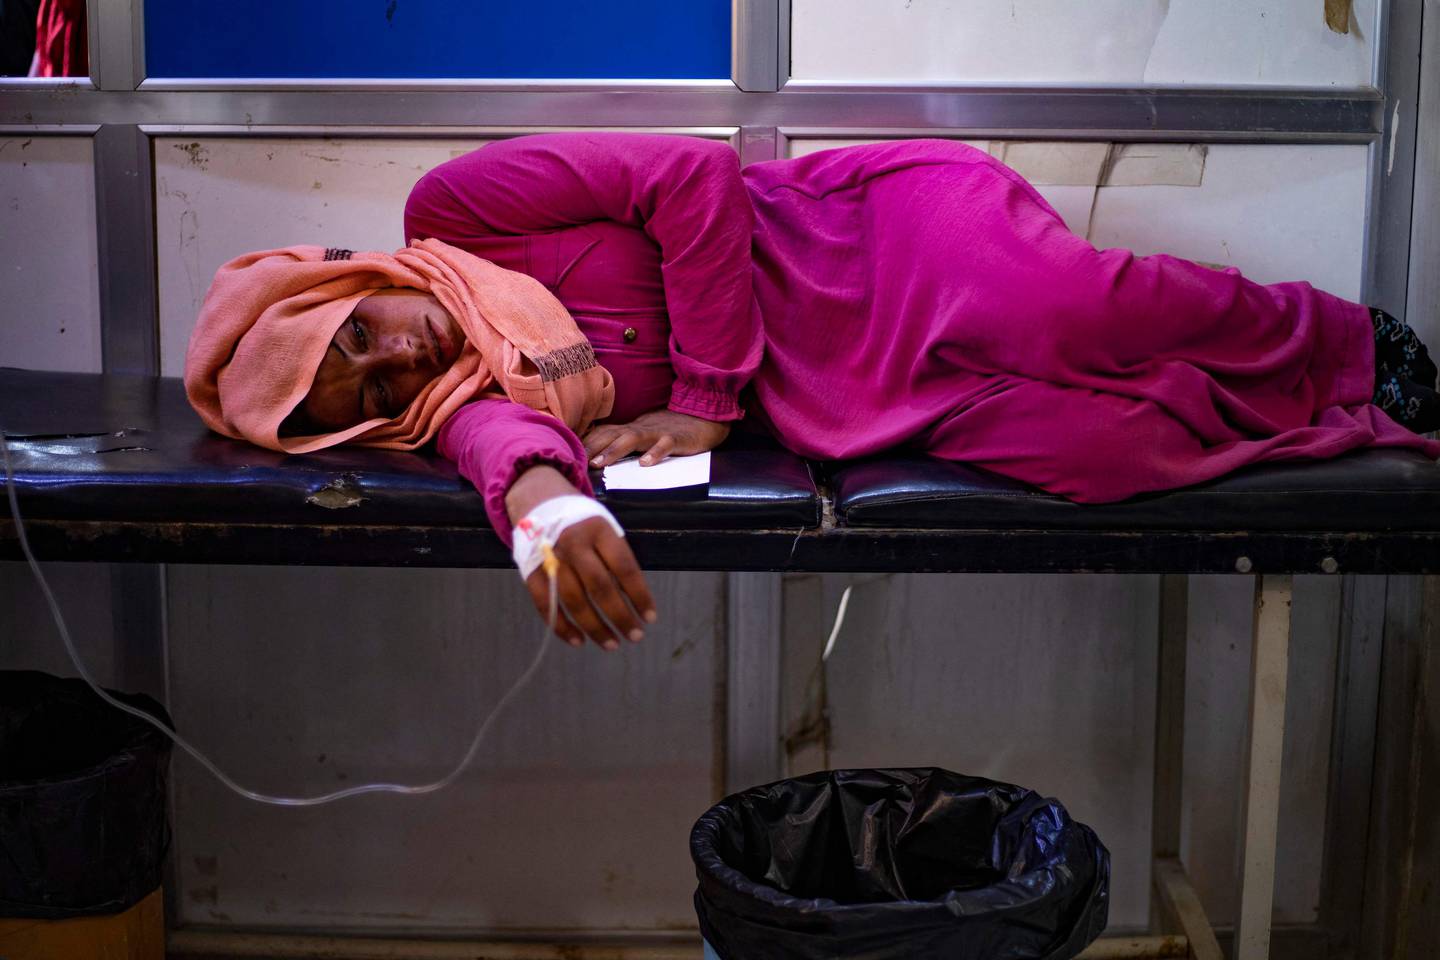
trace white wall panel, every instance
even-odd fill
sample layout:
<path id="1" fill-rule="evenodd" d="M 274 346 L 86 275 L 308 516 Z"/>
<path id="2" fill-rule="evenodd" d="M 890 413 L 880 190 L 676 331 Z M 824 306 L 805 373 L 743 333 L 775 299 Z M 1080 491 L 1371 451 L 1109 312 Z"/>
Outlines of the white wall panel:
<path id="1" fill-rule="evenodd" d="M 49 609 L 27 563 L 15 561 L 0 562 L 0 670 L 38 670 L 61 676 L 76 676 Z M 111 565 L 103 564 L 46 562 L 41 566 L 58 602 L 72 638 L 88 671 L 101 684 L 115 684 L 117 652 L 114 645 L 111 611 Z M 9 516 L 8 505 L 0 515 Z"/>
<path id="2" fill-rule="evenodd" d="M 162 372 L 174 376 L 182 373 L 185 347 L 202 299 L 217 269 L 229 259 L 247 252 L 304 243 L 364 250 L 394 250 L 403 244 L 403 206 L 409 190 L 426 170 L 480 144 L 473 142 L 443 141 L 156 138 L 154 149 Z"/>
<path id="3" fill-rule="evenodd" d="M 1037 143 L 1034 150 L 1016 151 L 1014 141 L 961 141 L 1000 157 L 1033 183 L 1073 230 L 1103 248 L 1120 246 L 1145 254 L 1161 252 L 1240 269 L 1248 277 L 1262 283 L 1303 280 L 1351 300 L 1360 296 L 1366 194 L 1367 148 L 1357 145 L 1220 145 L 1134 144 L 1112 145 L 1109 162 L 1097 168 L 1092 161 L 1094 144 L 1081 142 Z M 790 139 L 786 156 L 799 157 L 825 149 L 885 141 L 878 139 Z"/>
<path id="4" fill-rule="evenodd" d="M 688 829 L 713 800 L 720 775 L 715 664 L 724 629 L 723 574 L 669 574 L 650 577 L 662 618 L 642 644 L 608 655 L 592 647 L 577 652 L 551 638 L 550 660 L 495 728 L 466 777 L 447 790 L 424 797 L 369 796 L 309 810 L 266 807 L 232 796 L 189 760 L 177 760 L 176 851 L 181 921 L 295 928 L 347 927 L 598 930 L 691 928 L 694 877 L 687 850 Z M 480 720 L 532 658 L 540 625 L 513 572 L 220 567 L 171 567 L 171 708 L 178 726 L 245 784 L 261 790 L 305 794 L 373 780 L 423 782 L 443 776 L 463 752 Z"/>
<path id="5" fill-rule="evenodd" d="M 805 80 L 851 82 L 895 80 L 1081 84 L 1116 83 L 1353 87 L 1369 83 L 1376 0 L 1356 0 L 1348 34 L 1336 34 L 1325 25 L 1322 4 L 1313 0 L 1098 0 L 1081 4 L 1064 0 L 792 0 L 792 77 Z"/>
<path id="6" fill-rule="evenodd" d="M 95 198 L 92 143 L 88 137 L 0 136 L 0 268 L 0 300 L 5 304 L 0 320 L 0 365 L 93 373 L 101 370 L 101 346 Z"/>
<path id="7" fill-rule="evenodd" d="M 361 250 L 394 250 L 403 244 L 403 207 L 410 189 L 426 170 L 485 144 L 485 139 L 441 140 L 161 137 L 154 139 L 161 366 L 164 375 L 178 376 L 183 370 L 185 348 L 203 297 L 217 269 L 229 259 L 247 252 L 304 243 Z"/>
<path id="8" fill-rule="evenodd" d="M 1367 156 L 1366 147 L 1337 145 L 1213 145 L 1209 147 L 1201 187 L 1158 186 L 1105 186 L 1099 190 L 1089 239 L 1099 247 L 1122 246 L 1143 253 L 1165 252 L 1194 259 L 1239 267 L 1246 276 L 1263 283 L 1304 280 L 1347 299 L 1359 298 L 1362 273 Z"/>

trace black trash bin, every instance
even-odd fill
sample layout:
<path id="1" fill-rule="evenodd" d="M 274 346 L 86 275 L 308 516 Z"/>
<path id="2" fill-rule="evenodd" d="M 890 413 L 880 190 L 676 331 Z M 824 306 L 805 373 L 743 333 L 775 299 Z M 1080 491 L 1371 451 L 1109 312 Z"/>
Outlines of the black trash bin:
<path id="1" fill-rule="evenodd" d="M 1091 829 L 1072 820 L 1060 804 L 1021 787 L 936 768 L 829 771 L 754 788 L 726 798 L 699 819 L 689 839 L 699 881 L 695 903 L 708 954 L 723 960 L 827 960 L 845 958 L 872 960 L 1061 960 L 1075 956 L 1101 933 L 1108 919 L 1109 854 Z"/>
<path id="2" fill-rule="evenodd" d="M 0 917 L 55 919 L 124 912 L 158 888 L 169 839 L 166 804 L 170 740 L 148 724 L 105 703 L 80 680 L 59 678 L 35 671 L 0 671 Z M 170 725 L 168 714 L 151 697 L 111 692 L 114 697 Z"/>

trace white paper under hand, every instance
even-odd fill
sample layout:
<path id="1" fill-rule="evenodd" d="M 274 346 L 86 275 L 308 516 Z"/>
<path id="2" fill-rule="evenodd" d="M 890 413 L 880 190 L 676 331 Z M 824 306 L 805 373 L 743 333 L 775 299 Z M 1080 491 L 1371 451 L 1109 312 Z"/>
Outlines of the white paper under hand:
<path id="1" fill-rule="evenodd" d="M 707 485 L 710 478 L 711 453 L 707 451 L 698 455 L 671 457 L 653 466 L 641 466 L 637 457 L 626 459 L 604 468 L 603 475 L 606 490 L 658 490 Z"/>

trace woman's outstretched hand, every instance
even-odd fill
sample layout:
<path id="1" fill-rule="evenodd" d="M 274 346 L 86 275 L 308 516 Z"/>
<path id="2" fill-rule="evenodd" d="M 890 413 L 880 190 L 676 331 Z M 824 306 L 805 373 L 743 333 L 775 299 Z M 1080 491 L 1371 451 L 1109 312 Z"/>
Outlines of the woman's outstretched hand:
<path id="1" fill-rule="evenodd" d="M 643 575 L 626 541 L 603 518 L 595 517 L 563 529 L 553 550 L 559 562 L 558 597 L 563 610 L 554 626 L 561 639 L 578 648 L 587 637 L 609 652 L 619 648 L 621 637 L 638 642 L 643 636 L 644 625 L 656 621 L 655 605 Z M 540 465 L 529 468 L 513 483 L 506 497 L 507 512 L 514 524 L 547 499 L 579 493 L 558 469 Z M 542 619 L 549 618 L 549 581 L 542 567 L 531 574 L 525 584 Z"/>
<path id="2" fill-rule="evenodd" d="M 730 424 L 710 421 L 668 410 L 662 409 L 644 414 L 627 424 L 603 424 L 594 427 L 582 438 L 592 467 L 607 466 L 637 451 L 643 451 L 640 461 L 645 467 L 660 462 L 670 455 L 691 455 L 711 450 L 725 440 L 730 430 Z"/>

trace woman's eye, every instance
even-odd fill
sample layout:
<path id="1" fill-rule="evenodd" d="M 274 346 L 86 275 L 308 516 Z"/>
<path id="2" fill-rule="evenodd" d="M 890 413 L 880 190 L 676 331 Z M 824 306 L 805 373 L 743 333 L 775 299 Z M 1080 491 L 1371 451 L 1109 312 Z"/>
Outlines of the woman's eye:
<path id="1" fill-rule="evenodd" d="M 377 381 L 375 389 L 377 400 L 377 406 L 382 414 L 388 416 L 394 416 L 389 410 L 389 395 L 383 383 Z"/>
<path id="2" fill-rule="evenodd" d="M 361 349 L 365 349 L 367 345 L 365 334 L 363 329 L 359 323 L 358 319 L 352 317 L 351 322 L 353 332 Z"/>

